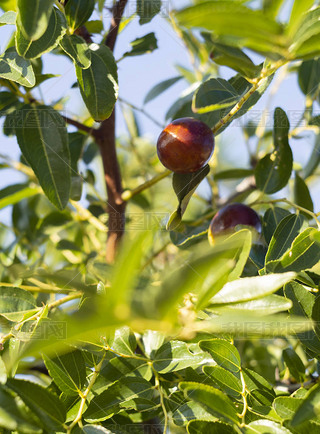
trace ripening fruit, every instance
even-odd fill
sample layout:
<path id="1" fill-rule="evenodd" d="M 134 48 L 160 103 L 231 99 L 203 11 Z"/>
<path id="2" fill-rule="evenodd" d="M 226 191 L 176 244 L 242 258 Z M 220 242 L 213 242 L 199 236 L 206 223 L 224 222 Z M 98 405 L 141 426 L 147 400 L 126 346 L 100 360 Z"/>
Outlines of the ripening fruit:
<path id="1" fill-rule="evenodd" d="M 206 165 L 213 153 L 214 147 L 214 136 L 212 131 L 204 122 L 191 118 L 182 118 L 174 121 L 167 126 L 160 134 L 157 144 L 157 150 L 158 156 L 162 164 L 171 171 L 178 173 L 191 173 L 199 170 Z"/>
<path id="2" fill-rule="evenodd" d="M 259 234 L 261 231 L 261 222 L 259 217 L 257 213 L 251 208 L 243 204 L 239 203 L 234 203 L 221 208 L 218 212 L 214 217 L 211 222 L 209 229 L 209 240 L 213 243 L 216 236 L 227 233 L 231 231 L 238 225 L 248 226 L 254 228 Z"/>

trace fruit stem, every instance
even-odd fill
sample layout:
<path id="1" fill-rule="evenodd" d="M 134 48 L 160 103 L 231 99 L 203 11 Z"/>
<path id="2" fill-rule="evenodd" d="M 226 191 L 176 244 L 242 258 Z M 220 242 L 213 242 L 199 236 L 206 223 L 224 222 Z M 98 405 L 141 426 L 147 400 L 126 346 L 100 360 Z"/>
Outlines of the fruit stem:
<path id="1" fill-rule="evenodd" d="M 156 184 L 163 179 L 169 176 L 172 172 L 169 170 L 165 170 L 165 171 L 157 175 L 148 181 L 145 182 L 135 189 L 131 190 L 127 190 L 122 193 L 122 197 L 121 195 L 123 201 L 127 201 L 131 200 L 134 196 L 151 187 Z"/>

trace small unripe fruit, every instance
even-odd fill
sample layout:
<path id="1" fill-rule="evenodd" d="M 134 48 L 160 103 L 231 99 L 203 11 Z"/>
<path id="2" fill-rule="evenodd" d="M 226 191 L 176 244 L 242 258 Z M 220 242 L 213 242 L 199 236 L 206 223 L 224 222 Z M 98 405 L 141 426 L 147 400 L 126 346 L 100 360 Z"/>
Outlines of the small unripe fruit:
<path id="1" fill-rule="evenodd" d="M 211 222 L 209 229 L 209 239 L 213 243 L 216 236 L 225 234 L 232 231 L 235 227 L 239 225 L 252 227 L 254 229 L 259 233 L 261 232 L 261 221 L 257 213 L 251 208 L 243 204 L 239 203 L 234 203 L 221 208 L 218 212 L 214 217 Z"/>
<path id="2" fill-rule="evenodd" d="M 195 172 L 203 168 L 212 156 L 214 148 L 214 136 L 212 131 L 204 122 L 191 118 L 182 118 L 174 121 L 167 126 L 160 134 L 157 144 L 157 151 L 159 159 L 164 166 L 175 173 L 190 173 Z"/>

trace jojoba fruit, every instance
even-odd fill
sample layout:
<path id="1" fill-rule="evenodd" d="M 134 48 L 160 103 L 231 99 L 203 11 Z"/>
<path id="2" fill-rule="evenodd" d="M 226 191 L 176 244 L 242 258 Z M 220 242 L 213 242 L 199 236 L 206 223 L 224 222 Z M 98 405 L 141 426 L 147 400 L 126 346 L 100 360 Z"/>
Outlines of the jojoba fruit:
<path id="1" fill-rule="evenodd" d="M 261 231 L 261 222 L 259 217 L 257 213 L 251 208 L 243 204 L 239 203 L 232 203 L 220 209 L 214 217 L 211 222 L 209 229 L 209 240 L 214 241 L 215 236 L 229 232 L 238 225 L 249 226 L 253 227 L 259 234 Z"/>
<path id="2" fill-rule="evenodd" d="M 157 150 L 158 156 L 162 164 L 171 171 L 178 173 L 191 173 L 199 170 L 206 165 L 213 153 L 214 147 L 214 136 L 212 131 L 204 122 L 191 118 L 180 118 L 169 124 L 160 134 L 157 144 Z"/>

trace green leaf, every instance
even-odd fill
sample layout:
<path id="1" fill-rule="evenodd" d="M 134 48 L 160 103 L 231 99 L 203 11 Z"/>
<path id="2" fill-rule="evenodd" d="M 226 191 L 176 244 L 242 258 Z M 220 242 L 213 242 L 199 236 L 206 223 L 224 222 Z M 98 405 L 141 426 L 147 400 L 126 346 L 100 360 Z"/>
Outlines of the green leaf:
<path id="1" fill-rule="evenodd" d="M 181 382 L 179 385 L 180 388 L 184 393 L 187 398 L 199 403 L 203 406 L 204 409 L 215 416 L 231 422 L 238 423 L 239 421 L 236 408 L 233 402 L 225 395 L 220 391 L 209 386 L 203 384 L 192 382 Z"/>
<path id="2" fill-rule="evenodd" d="M 234 374 L 223 368 L 219 366 L 204 366 L 203 369 L 204 373 L 210 377 L 210 378 L 222 391 L 235 398 L 239 398 L 242 392 L 243 388 L 240 378 L 236 377 Z"/>
<path id="3" fill-rule="evenodd" d="M 61 431 L 66 418 L 66 412 L 64 407 L 56 395 L 54 395 L 40 385 L 24 380 L 10 378 L 7 383 L 8 387 L 18 394 L 22 400 L 32 411 L 32 412 L 38 416 L 41 422 L 46 429 L 54 431 Z"/>
<path id="4" fill-rule="evenodd" d="M 36 305 L 36 301 L 30 292 L 23 290 L 19 288 L 5 287 L 0 287 L 0 316 L 7 318 L 9 318 L 11 313 L 21 312 L 20 318 L 22 318 L 25 312 L 31 310 L 35 309 Z"/>
<path id="5" fill-rule="evenodd" d="M 290 373 L 297 382 L 301 383 L 304 381 L 305 377 L 305 369 L 304 365 L 302 361 L 298 355 L 293 349 L 289 348 L 283 350 L 283 358 L 290 372 Z"/>
<path id="6" fill-rule="evenodd" d="M 273 293 L 289 282 L 296 278 L 296 274 L 291 272 L 290 273 L 272 274 L 268 275 L 251 277 L 235 280 L 226 284 L 218 294 L 211 299 L 211 304 L 224 304 L 235 303 L 257 299 Z"/>
<path id="7" fill-rule="evenodd" d="M 255 170 L 255 176 L 258 189 L 267 194 L 273 194 L 285 187 L 290 179 L 293 163 L 293 158 L 288 139 L 289 127 L 290 129 L 289 121 L 285 112 L 280 108 L 276 108 L 274 115 L 274 152 L 267 155 L 261 160 L 258 163 Z"/>
<path id="8" fill-rule="evenodd" d="M 282 208 L 276 207 L 270 207 L 266 212 L 263 218 L 262 225 L 263 232 L 265 240 L 269 244 L 275 231 L 277 227 L 283 219 L 289 215 L 291 213 L 287 210 Z"/>
<path id="9" fill-rule="evenodd" d="M 309 189 L 305 181 L 301 178 L 297 172 L 295 173 L 294 192 L 294 202 L 295 204 L 308 210 L 313 212 L 314 210 L 313 202 L 310 193 Z M 305 213 L 302 214 L 307 218 L 312 218 L 309 214 Z"/>
<path id="10" fill-rule="evenodd" d="M 39 194 L 40 190 L 36 187 L 28 187 L 27 184 L 15 184 L 5 188 L 0 191 L 0 209 L 1 209 L 19 202 L 24 199 Z"/>
<path id="11" fill-rule="evenodd" d="M 70 187 L 70 160 L 67 131 L 62 117 L 53 108 L 46 106 L 36 106 L 26 105 L 21 109 L 23 116 L 22 123 L 16 126 L 16 131 L 18 143 L 23 154 L 35 173 L 45 193 L 49 199 L 57 208 L 62 209 L 65 207 L 69 199 Z"/>
<path id="12" fill-rule="evenodd" d="M 318 245 L 314 238 L 319 232 L 316 228 L 309 227 L 297 236 L 293 242 L 290 250 L 283 254 L 283 256 L 277 261 L 270 262 L 266 264 L 266 268 L 275 272 L 292 271 L 298 272 L 304 270 L 310 269 L 320 261 L 320 250 Z"/>
<path id="13" fill-rule="evenodd" d="M 112 434 L 110 430 L 105 428 L 100 425 L 95 425 L 89 424 L 91 425 L 86 425 L 81 428 L 79 427 L 73 429 L 72 433 L 75 434 Z"/>
<path id="14" fill-rule="evenodd" d="M 314 0 L 305 0 L 302 2 L 298 0 L 294 0 L 294 1 L 289 22 L 286 31 L 289 36 L 293 37 L 296 32 L 301 24 L 301 21 L 303 21 L 304 15 L 313 5 L 314 4 Z"/>
<path id="15" fill-rule="evenodd" d="M 275 399 L 273 403 L 273 406 L 278 415 L 283 419 L 292 419 L 297 409 L 301 404 L 304 401 L 301 399 L 288 397 L 284 396 L 280 396 Z"/>
<path id="16" fill-rule="evenodd" d="M 95 0 L 68 0 L 65 6 L 65 13 L 70 31 L 73 33 L 75 29 L 79 28 L 88 21 L 92 14 L 94 9 L 95 4 Z"/>
<path id="17" fill-rule="evenodd" d="M 172 417 L 175 424 L 179 426 L 184 426 L 190 421 L 194 419 L 210 421 L 211 420 L 215 420 L 215 417 L 208 412 L 198 403 L 193 401 L 189 401 L 179 406 L 174 412 Z"/>
<path id="18" fill-rule="evenodd" d="M 301 91 L 307 96 L 313 97 L 317 93 L 319 86 L 320 82 L 319 78 L 320 72 L 320 59 L 313 59 L 302 62 L 300 66 L 298 72 L 298 80 Z"/>
<path id="19" fill-rule="evenodd" d="M 104 45 L 92 44 L 89 47 L 91 54 L 91 66 L 85 70 L 80 68 L 76 64 L 76 72 L 81 94 L 84 101 L 93 119 L 97 121 L 101 121 L 108 118 L 111 115 L 118 96 L 118 83 L 117 66 L 111 50 Z"/>
<path id="20" fill-rule="evenodd" d="M 242 169 L 238 168 L 240 169 L 230 169 L 218 172 L 214 174 L 214 178 L 216 181 L 221 180 L 239 179 L 247 177 L 253 175 L 253 170 L 251 169 Z"/>
<path id="21" fill-rule="evenodd" d="M 90 67 L 91 63 L 91 52 L 88 46 L 83 38 L 77 35 L 73 35 L 65 34 L 60 41 L 60 45 L 63 50 L 69 55 L 74 62 L 79 68 L 86 69 Z"/>
<path id="22" fill-rule="evenodd" d="M 311 54 L 316 58 L 316 53 L 319 53 L 319 46 L 317 49 L 314 44 L 315 40 L 319 37 L 320 29 L 319 21 L 320 13 L 320 7 L 316 7 L 311 10 L 303 15 L 296 32 L 294 33 L 293 42 L 290 49 L 291 54 L 297 58 L 306 57 Z"/>
<path id="23" fill-rule="evenodd" d="M 202 433 L 211 434 L 236 434 L 236 432 L 232 426 L 228 424 L 218 421 L 213 422 L 205 420 L 193 420 L 195 421 L 190 421 L 190 422 L 187 427 L 187 430 L 189 434 L 204 434 Z"/>
<path id="24" fill-rule="evenodd" d="M 174 173 L 172 178 L 173 188 L 177 196 L 179 203 L 177 210 L 171 215 L 169 220 L 167 224 L 167 230 L 173 230 L 177 228 L 180 224 L 184 213 L 193 194 L 199 185 L 205 178 L 209 174 L 210 170 L 209 166 L 207 165 L 196 173 L 182 174 Z"/>
<path id="25" fill-rule="evenodd" d="M 284 0 L 263 0 L 263 10 L 265 14 L 271 17 L 276 18 L 284 2 Z"/>
<path id="26" fill-rule="evenodd" d="M 268 250 L 265 260 L 266 264 L 271 261 L 277 260 L 282 257 L 285 252 L 289 250 L 294 240 L 299 234 L 304 222 L 303 216 L 295 214 L 290 214 L 282 219 L 276 229 L 271 239 Z"/>
<path id="27" fill-rule="evenodd" d="M 47 29 L 51 15 L 52 15 L 54 0 L 34 0 L 31 8 L 29 0 L 18 0 L 18 8 L 19 12 L 18 17 L 18 23 L 22 30 L 25 37 L 30 40 L 37 40 L 44 34 Z"/>
<path id="28" fill-rule="evenodd" d="M 248 56 L 242 51 L 238 48 L 214 42 L 213 38 L 209 37 L 209 38 L 204 34 L 202 35 L 208 40 L 209 46 L 212 50 L 210 57 L 213 61 L 219 65 L 226 66 L 230 67 L 244 76 L 252 79 L 253 78 L 260 74 L 261 68 L 260 66 L 256 66 Z"/>
<path id="29" fill-rule="evenodd" d="M 136 39 L 130 43 L 131 47 L 132 47 L 131 51 L 125 52 L 122 57 L 128 57 L 145 54 L 146 53 L 150 53 L 157 49 L 158 47 L 157 40 L 155 35 L 153 31 L 144 36 Z"/>
<path id="30" fill-rule="evenodd" d="M 225 340 L 221 339 L 214 339 L 206 341 L 200 341 L 199 345 L 202 350 L 208 352 L 212 357 L 215 362 L 220 366 L 234 373 L 240 372 L 241 365 L 241 361 L 239 353 L 235 346 Z"/>
<path id="31" fill-rule="evenodd" d="M 211 310 L 220 312 L 222 309 L 222 312 L 231 312 L 235 310 L 253 312 L 258 313 L 262 315 L 269 315 L 283 311 L 286 311 L 292 307 L 292 302 L 284 297 L 277 295 L 272 294 L 259 299 L 242 302 L 233 304 L 223 305 L 219 308 L 216 304 Z"/>
<path id="32" fill-rule="evenodd" d="M 125 326 L 118 329 L 116 329 L 112 336 L 108 340 L 108 344 L 112 349 L 121 354 L 128 355 L 133 355 L 136 349 L 137 345 L 136 337 L 130 328 Z"/>
<path id="33" fill-rule="evenodd" d="M 202 3 L 183 9 L 175 14 L 180 25 L 188 28 L 201 27 L 213 32 L 215 36 L 220 37 L 219 42 L 225 42 L 231 45 L 250 48 L 259 52 L 266 53 L 273 53 L 277 47 L 281 46 L 284 42 L 281 35 L 283 27 L 259 11 L 250 9 L 238 3 L 222 1 L 206 1 Z"/>
<path id="34" fill-rule="evenodd" d="M 8 80 L 13 81 L 23 86 L 28 87 L 33 87 L 36 82 L 35 77 L 31 63 L 23 58 L 19 56 L 14 47 L 9 47 L 0 57 L 0 77 Z"/>
<path id="35" fill-rule="evenodd" d="M 285 285 L 284 292 L 286 297 L 292 300 L 293 304 L 293 308 L 290 312 L 296 315 L 301 315 L 310 318 L 312 317 L 312 312 L 313 306 L 315 302 L 315 296 L 302 285 L 297 282 L 292 282 Z"/>
<path id="36" fill-rule="evenodd" d="M 242 371 L 244 380 L 246 385 L 246 387 L 249 393 L 249 397 L 256 403 L 267 406 L 271 405 L 275 397 L 275 393 L 272 387 L 265 378 L 260 375 L 254 371 L 250 369 L 245 369 L 245 367 Z"/>
<path id="37" fill-rule="evenodd" d="M 177 76 L 159 83 L 150 90 L 147 94 L 144 100 L 144 104 L 146 104 L 154 99 L 162 93 L 164 92 L 180 80 L 183 78 L 181 76 Z"/>
<path id="38" fill-rule="evenodd" d="M 136 377 L 126 377 L 119 381 L 117 381 L 99 395 L 93 398 L 84 414 L 84 419 L 91 422 L 100 421 L 107 419 L 118 413 L 121 409 L 121 407 L 134 401 L 141 398 L 151 400 L 153 396 L 153 388 L 152 384 L 142 378 Z"/>
<path id="39" fill-rule="evenodd" d="M 188 367 L 195 367 L 201 365 L 208 360 L 208 355 L 199 349 L 195 353 L 185 342 L 177 341 L 171 341 L 166 343 L 155 353 L 153 363 L 153 368 L 158 372 L 163 374 L 166 373 L 178 371 L 184 369 Z"/>
<path id="40" fill-rule="evenodd" d="M 291 431 L 290 431 L 284 427 L 277 423 L 270 420 L 266 420 L 262 419 L 261 420 L 257 420 L 253 422 L 249 423 L 245 430 L 245 434 L 254 434 L 258 433 L 267 434 L 291 434 Z"/>
<path id="41" fill-rule="evenodd" d="M 57 356 L 48 358 L 45 354 L 43 358 L 50 375 L 55 383 L 59 388 L 59 389 L 67 395 L 78 395 L 82 388 L 86 380 L 86 369 L 81 350 L 76 350 L 64 354 L 56 355 Z"/>
<path id="42" fill-rule="evenodd" d="M 26 38 L 23 34 L 21 30 L 18 25 L 16 36 L 16 47 L 18 54 L 26 59 L 35 59 L 39 57 L 43 54 L 50 51 L 57 46 L 67 30 L 67 25 L 66 20 L 64 16 L 60 10 L 54 8 L 50 18 L 48 26 L 44 34 L 38 39 L 34 41 Z"/>
<path id="43" fill-rule="evenodd" d="M 137 14 L 140 18 L 139 22 L 141 26 L 142 25 L 148 23 L 160 12 L 161 8 L 161 0 L 137 0 Z"/>
<path id="44" fill-rule="evenodd" d="M 39 434 L 43 432 L 43 431 L 35 422 L 30 420 L 30 417 L 22 407 L 21 409 L 21 404 L 18 399 L 1 386 L 0 387 L 0 426 L 6 430 L 15 431 L 24 434 Z"/>
<path id="45" fill-rule="evenodd" d="M 9 11 L 0 16 L 0 26 L 8 24 L 15 25 L 16 23 L 16 16 L 17 16 L 16 12 L 12 11 Z"/>
<path id="46" fill-rule="evenodd" d="M 233 87 L 228 81 L 221 78 L 210 78 L 210 79 L 201 84 L 195 93 L 193 98 L 192 105 L 192 109 L 194 113 L 198 113 L 202 114 L 210 112 L 216 110 L 228 107 L 233 106 L 239 101 L 241 97 Z"/>
<path id="47" fill-rule="evenodd" d="M 87 137 L 83 134 L 77 132 L 75 133 L 68 133 L 68 140 L 71 163 L 71 185 L 70 198 L 73 200 L 78 201 L 81 199 L 82 189 L 82 178 L 79 172 L 78 167 L 78 163 L 83 151 L 84 146 L 87 139 Z"/>
<path id="48" fill-rule="evenodd" d="M 0 384 L 5 384 L 7 380 L 7 371 L 6 366 L 1 356 L 0 358 Z"/>
<path id="49" fill-rule="evenodd" d="M 112 383 L 114 383 L 115 379 L 119 380 L 125 377 L 132 376 L 142 377 L 148 381 L 150 381 L 152 377 L 153 373 L 151 367 L 147 361 L 140 360 L 132 358 L 132 359 L 124 357 L 115 357 L 107 361 L 107 362 L 100 372 L 100 374 L 103 378 L 102 381 L 103 387 Z"/>
<path id="50" fill-rule="evenodd" d="M 320 385 L 318 384 L 309 390 L 306 396 L 301 404 L 298 408 L 291 422 L 292 426 L 297 426 L 311 419 L 318 418 L 320 414 Z"/>
<path id="51" fill-rule="evenodd" d="M 304 169 L 303 170 L 303 176 L 305 179 L 313 175 L 317 168 L 318 168 L 320 161 L 320 135 L 316 135 L 315 141 L 313 149 L 308 161 Z M 320 126 L 320 117 L 315 117 L 311 119 L 309 123 L 312 125 L 314 124 Z"/>

